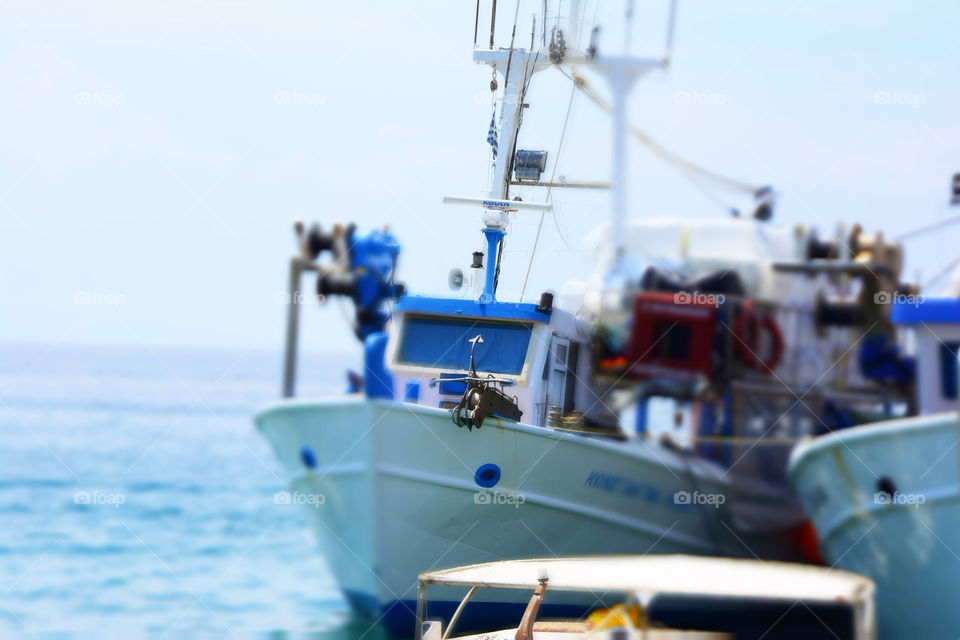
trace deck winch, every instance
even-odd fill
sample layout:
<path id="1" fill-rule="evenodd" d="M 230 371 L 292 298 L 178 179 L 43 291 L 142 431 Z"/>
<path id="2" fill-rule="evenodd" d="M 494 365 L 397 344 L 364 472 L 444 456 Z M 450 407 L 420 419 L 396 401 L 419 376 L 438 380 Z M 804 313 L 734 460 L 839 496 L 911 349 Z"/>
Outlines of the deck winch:
<path id="1" fill-rule="evenodd" d="M 333 258 L 333 265 L 328 267 L 318 267 L 317 292 L 320 296 L 341 295 L 352 299 L 356 308 L 356 320 L 355 333 L 360 340 L 365 340 L 367 336 L 383 330 L 390 316 L 385 307 L 385 301 L 400 297 L 404 292 L 404 285 L 394 280 L 396 264 L 400 249 L 399 241 L 387 230 L 374 230 L 364 235 L 357 234 L 354 223 L 344 227 L 337 225 L 330 234 L 325 232 L 315 223 L 305 235 L 300 234 L 303 255 L 312 262 L 318 259 L 324 251 L 329 251 Z"/>

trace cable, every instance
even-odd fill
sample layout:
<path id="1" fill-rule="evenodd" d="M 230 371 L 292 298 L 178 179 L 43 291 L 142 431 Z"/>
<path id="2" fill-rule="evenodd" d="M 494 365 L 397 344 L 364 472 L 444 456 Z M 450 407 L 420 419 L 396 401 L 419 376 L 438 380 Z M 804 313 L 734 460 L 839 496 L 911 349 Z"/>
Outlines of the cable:
<path id="1" fill-rule="evenodd" d="M 949 263 L 949 264 L 936 274 L 921 285 L 921 290 L 923 290 L 930 286 L 951 272 L 960 262 L 960 258 L 957 258 Z"/>
<path id="2" fill-rule="evenodd" d="M 903 241 L 930 232 L 935 231 L 947 226 L 960 222 L 960 216 L 955 216 L 938 222 L 903 233 L 895 238 L 898 241 Z"/>
<path id="3" fill-rule="evenodd" d="M 576 94 L 576 86 L 574 85 L 571 92 L 558 146 L 550 181 L 546 195 L 547 202 L 550 202 L 550 196 L 556 173 L 559 163 L 560 154 L 565 136 L 574 98 Z M 536 235 L 529 262 L 521 292 L 520 298 L 522 301 L 528 281 L 535 255 L 544 220 L 545 212 L 541 212 L 540 218 Z M 565 245 L 566 241 L 560 233 Z M 554 216 L 555 225 L 556 223 L 556 217 Z M 571 248 L 567 245 L 568 250 Z"/>
<path id="4" fill-rule="evenodd" d="M 644 132 L 632 125 L 628 125 L 629 132 L 663 160 L 682 169 L 723 184 L 729 188 L 745 192 L 754 195 L 764 187 L 746 183 L 717 173 L 694 163 L 670 151 L 658 143 Z M 568 72 L 562 69 L 560 70 L 596 104 L 606 112 L 612 113 L 612 107 L 593 88 L 585 78 L 572 69 Z"/>

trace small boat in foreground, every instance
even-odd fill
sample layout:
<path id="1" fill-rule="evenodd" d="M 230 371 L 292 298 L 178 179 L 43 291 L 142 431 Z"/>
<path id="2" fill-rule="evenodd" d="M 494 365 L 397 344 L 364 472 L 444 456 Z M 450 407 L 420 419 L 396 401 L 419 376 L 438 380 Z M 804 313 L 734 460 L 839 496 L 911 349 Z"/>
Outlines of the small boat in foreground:
<path id="1" fill-rule="evenodd" d="M 653 556 L 618 556 L 517 560 L 489 563 L 424 573 L 419 578 L 417 640 L 549 640 L 655 638 L 828 638 L 864 640 L 875 637 L 874 584 L 870 579 L 846 571 L 786 563 L 671 555 Z M 474 595 L 483 588 L 533 592 L 517 627 L 471 635 L 451 635 Z M 584 620 L 539 620 L 541 602 L 571 593 L 592 595 L 598 602 L 616 594 L 622 603 L 606 609 L 597 609 Z M 429 590 L 438 585 L 468 589 L 446 630 L 439 621 L 430 620 Z"/>

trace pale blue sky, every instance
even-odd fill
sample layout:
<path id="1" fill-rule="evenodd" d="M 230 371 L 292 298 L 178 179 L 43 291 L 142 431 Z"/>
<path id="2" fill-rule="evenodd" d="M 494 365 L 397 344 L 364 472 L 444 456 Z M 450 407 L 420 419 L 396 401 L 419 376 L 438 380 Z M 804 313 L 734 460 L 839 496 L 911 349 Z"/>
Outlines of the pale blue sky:
<path id="1" fill-rule="evenodd" d="M 53 2 L 0 1 L 0 340 L 280 348 L 284 313 L 273 297 L 284 288 L 294 219 L 356 221 L 362 229 L 389 223 L 404 245 L 400 275 L 413 292 L 445 292 L 448 269 L 465 265 L 481 241 L 477 211 L 441 205 L 443 194 L 479 195 L 486 185 L 489 70 L 471 62 L 474 2 Z M 960 169 L 958 3 L 680 0 L 673 68 L 642 81 L 630 99 L 630 119 L 671 149 L 714 169 L 782 191 L 778 220 L 818 224 L 825 231 L 841 218 L 893 234 L 953 214 L 946 205 L 950 175 Z M 607 216 L 607 196 L 575 192 L 555 195 L 558 226 L 574 251 L 570 252 L 548 219 L 526 296 L 586 274 L 590 261 L 581 246 L 582 235 Z M 725 209 L 640 147 L 631 147 L 630 209 L 634 215 L 725 216 Z M 609 166 L 609 120 L 582 97 L 577 97 L 558 172 L 570 178 L 603 179 Z M 570 82 L 551 71 L 533 81 L 521 146 L 555 151 Z M 500 297 L 518 296 L 537 222 L 522 217 L 508 239 Z M 306 343 L 315 348 L 341 347 L 351 339 L 336 304 L 306 311 Z M 957 253 L 958 228 L 910 245 L 908 272 L 931 275 Z M 660 53 L 665 2 L 638 1 L 634 42 L 637 53 Z M 606 1 L 596 15 L 603 26 L 600 49 L 618 50 L 623 3 Z M 541 0 L 523 0 L 517 40 L 528 43 L 531 14 L 540 10 Z M 506 45 L 515 4 L 500 0 L 500 45 Z M 722 104 L 677 104 L 677 93 L 720 95 Z M 908 97 L 905 104 L 876 104 L 877 91 Z M 95 293 L 100 304 L 75 304 L 77 292 Z M 276 104 L 279 91 L 303 104 Z"/>

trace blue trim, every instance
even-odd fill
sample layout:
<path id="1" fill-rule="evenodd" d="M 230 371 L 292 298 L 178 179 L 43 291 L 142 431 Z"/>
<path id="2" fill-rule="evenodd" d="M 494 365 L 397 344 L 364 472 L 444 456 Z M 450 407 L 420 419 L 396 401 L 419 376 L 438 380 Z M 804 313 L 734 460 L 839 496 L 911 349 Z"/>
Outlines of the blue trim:
<path id="1" fill-rule="evenodd" d="M 428 315 L 455 315 L 471 317 L 512 320 L 521 320 L 546 323 L 550 322 L 550 314 L 537 312 L 537 305 L 532 303 L 519 303 L 497 302 L 484 303 L 472 300 L 424 297 L 418 296 L 403 296 L 394 307 L 395 312 L 407 312 L 420 313 Z"/>
<path id="2" fill-rule="evenodd" d="M 956 342 L 950 342 L 939 345 L 940 364 L 941 394 L 943 398 L 951 400 L 956 400 L 958 396 L 958 365 L 957 361 L 960 350 L 960 343 Z"/>
<path id="3" fill-rule="evenodd" d="M 500 242 L 505 234 L 501 229 L 484 229 L 483 232 L 487 240 L 488 247 L 486 264 L 484 289 L 479 299 L 480 302 L 488 303 L 496 301 L 495 296 L 496 275 L 498 259 L 498 253 L 497 249 Z"/>
<path id="4" fill-rule="evenodd" d="M 364 358 L 365 369 L 364 373 L 365 393 L 369 398 L 380 398 L 393 399 L 393 392 L 394 380 L 392 375 L 386 367 L 385 362 L 385 353 L 388 341 L 388 334 L 384 332 L 375 332 L 367 337 L 365 341 Z"/>
<path id="5" fill-rule="evenodd" d="M 380 613 L 380 606 L 378 600 L 375 596 L 358 591 L 344 590 L 343 592 L 345 597 L 353 610 L 360 615 L 373 619 L 378 618 Z M 410 629 L 413 629 L 415 622 L 415 614 L 410 625 Z M 416 603 L 414 600 L 414 612 L 416 609 Z"/>
<path id="6" fill-rule="evenodd" d="M 901 324 L 918 324 L 922 322 L 928 323 L 932 322 L 941 323 L 960 323 L 960 298 L 949 297 L 951 298 L 938 298 L 918 299 L 915 303 L 900 302 L 894 301 L 891 313 L 891 318 L 894 323 Z"/>
<path id="7" fill-rule="evenodd" d="M 476 470 L 474 478 L 476 484 L 481 487 L 488 488 L 495 486 L 499 481 L 501 477 L 501 470 L 498 465 L 491 463 L 485 463 Z"/>
<path id="8" fill-rule="evenodd" d="M 637 401 L 636 410 L 635 425 L 636 433 L 643 434 L 648 431 L 648 397 L 644 396 Z"/>

